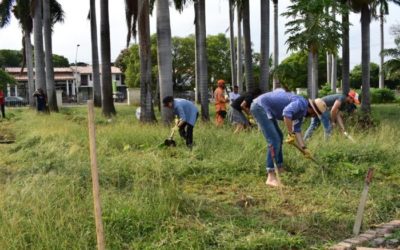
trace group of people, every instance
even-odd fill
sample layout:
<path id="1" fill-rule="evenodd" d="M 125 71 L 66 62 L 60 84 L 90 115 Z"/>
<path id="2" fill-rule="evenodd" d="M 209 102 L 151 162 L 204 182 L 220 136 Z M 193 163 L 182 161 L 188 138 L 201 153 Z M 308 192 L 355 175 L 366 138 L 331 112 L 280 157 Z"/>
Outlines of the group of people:
<path id="1" fill-rule="evenodd" d="M 276 172 L 282 172 L 284 168 L 282 146 L 284 139 L 283 133 L 278 125 L 278 120 L 283 121 L 288 133 L 285 143 L 295 144 L 299 147 L 306 158 L 312 158 L 312 154 L 306 146 L 305 141 L 309 139 L 317 127 L 322 123 L 323 125 L 326 139 L 332 134 L 332 128 L 338 125 L 342 133 L 347 137 L 349 136 L 345 129 L 342 117 L 342 112 L 353 112 L 356 108 L 355 104 L 359 104 L 358 94 L 354 91 L 344 94 L 334 94 L 312 100 L 286 91 L 280 88 L 271 92 L 263 93 L 258 89 L 238 95 L 238 90 L 235 85 L 233 94 L 225 95 L 225 84 L 224 80 L 218 80 L 216 89 L 214 93 L 216 113 L 215 121 L 217 126 L 223 126 L 226 115 L 229 121 L 235 126 L 235 133 L 239 132 L 251 125 L 250 116 L 254 117 L 268 144 L 266 156 L 267 185 L 275 187 L 280 185 Z M 163 99 L 164 106 L 173 109 L 175 114 L 179 117 L 179 121 L 178 125 L 181 136 L 186 140 L 186 144 L 190 149 L 193 144 L 193 131 L 198 115 L 198 109 L 193 103 L 187 100 L 176 98 L 169 96 Z M 306 117 L 311 117 L 311 123 L 303 138 L 301 131 L 301 127 L 303 122 Z M 230 102 L 230 108 L 227 113 L 226 105 Z"/>

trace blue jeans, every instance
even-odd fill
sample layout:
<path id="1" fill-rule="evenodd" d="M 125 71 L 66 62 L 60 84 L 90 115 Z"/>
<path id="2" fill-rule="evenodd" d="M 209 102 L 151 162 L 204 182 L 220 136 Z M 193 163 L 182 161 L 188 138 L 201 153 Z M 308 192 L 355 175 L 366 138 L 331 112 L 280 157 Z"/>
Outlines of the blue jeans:
<path id="1" fill-rule="evenodd" d="M 306 140 L 310 138 L 315 130 L 316 130 L 322 122 L 323 125 L 325 134 L 325 138 L 327 138 L 331 135 L 332 129 L 332 127 L 330 121 L 330 111 L 327 110 L 327 111 L 322 114 L 320 119 L 317 117 L 313 117 L 311 118 L 311 122 L 309 127 L 305 133 L 304 138 L 304 140 Z"/>
<path id="2" fill-rule="evenodd" d="M 266 166 L 267 172 L 274 172 L 274 165 L 271 154 L 270 149 L 271 144 L 275 152 L 275 161 L 279 169 L 283 164 L 283 157 L 282 148 L 283 136 L 282 132 L 279 127 L 276 119 L 269 119 L 265 110 L 261 106 L 256 103 L 252 103 L 250 110 L 253 116 L 256 120 L 259 125 L 266 140 L 269 143 L 266 154 L 267 154 Z"/>

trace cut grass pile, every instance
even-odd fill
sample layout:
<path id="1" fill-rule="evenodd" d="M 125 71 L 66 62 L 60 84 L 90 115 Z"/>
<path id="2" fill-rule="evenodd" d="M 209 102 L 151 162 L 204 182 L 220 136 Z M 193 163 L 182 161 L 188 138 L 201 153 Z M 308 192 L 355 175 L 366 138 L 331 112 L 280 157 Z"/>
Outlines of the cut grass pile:
<path id="1" fill-rule="evenodd" d="M 370 191 L 364 219 L 364 227 L 400 217 L 400 134 L 399 125 L 400 109 L 398 105 L 373 106 L 375 117 L 380 120 L 378 127 L 365 132 L 349 130 L 358 142 L 353 143 L 337 134 L 325 143 L 321 129 L 313 137 L 308 145 L 323 166 L 319 166 L 303 158 L 294 148 L 284 144 L 286 174 L 282 175 L 286 203 L 281 199 L 279 191 L 265 186 L 265 141 L 257 130 L 234 135 L 228 126 L 217 130 L 213 124 L 197 123 L 194 132 L 195 147 L 192 151 L 187 150 L 181 138 L 177 138 L 178 148 L 163 148 L 159 146 L 169 134 L 169 129 L 161 125 L 142 125 L 135 120 L 133 107 L 118 106 L 118 116 L 110 123 L 96 111 L 97 149 L 106 242 L 108 249 L 321 249 L 350 236 L 366 172 L 370 166 L 376 169 Z M 95 249 L 96 242 L 92 200 L 86 113 L 85 108 L 69 108 L 48 116 L 39 115 L 32 111 L 23 109 L 9 110 L 10 118 L 0 122 L 0 133 L 12 133 L 16 140 L 14 144 L 0 145 L 0 245 L 2 249 Z"/>

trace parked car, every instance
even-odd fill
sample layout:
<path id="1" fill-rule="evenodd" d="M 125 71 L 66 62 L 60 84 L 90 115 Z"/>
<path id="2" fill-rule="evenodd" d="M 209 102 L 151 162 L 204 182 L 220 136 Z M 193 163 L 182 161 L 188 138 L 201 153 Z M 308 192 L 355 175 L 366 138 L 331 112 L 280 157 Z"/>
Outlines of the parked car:
<path id="1" fill-rule="evenodd" d="M 5 97 L 5 105 L 11 107 L 20 106 L 24 106 L 28 104 L 28 102 L 25 98 L 17 96 L 9 96 Z"/>
<path id="2" fill-rule="evenodd" d="M 123 93 L 121 92 L 114 92 L 113 94 L 113 98 L 115 102 L 123 102 L 125 99 L 125 97 Z"/>

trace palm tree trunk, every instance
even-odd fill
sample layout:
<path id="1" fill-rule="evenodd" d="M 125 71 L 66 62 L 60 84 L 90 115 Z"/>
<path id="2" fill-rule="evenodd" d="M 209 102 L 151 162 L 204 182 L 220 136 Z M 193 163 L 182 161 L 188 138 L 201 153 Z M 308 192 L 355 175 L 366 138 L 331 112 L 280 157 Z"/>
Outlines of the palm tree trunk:
<path id="1" fill-rule="evenodd" d="M 349 92 L 350 88 L 349 80 L 350 64 L 350 59 L 349 38 L 349 11 L 345 9 L 345 11 L 342 15 L 342 26 L 343 30 L 342 37 L 342 93 L 346 95 Z M 348 6 L 348 2 L 346 2 L 346 7 Z"/>
<path id="2" fill-rule="evenodd" d="M 333 93 L 336 93 L 337 81 L 337 56 L 333 54 L 332 55 L 331 59 L 332 63 L 331 78 L 331 89 Z"/>
<path id="3" fill-rule="evenodd" d="M 370 95 L 370 16 L 371 12 L 368 5 L 364 5 L 361 10 L 361 25 L 362 33 L 361 31 L 362 41 L 362 92 L 361 109 L 364 113 L 369 114 L 371 110 Z"/>
<path id="4" fill-rule="evenodd" d="M 237 81 L 236 59 L 235 47 L 234 38 L 234 9 L 233 0 L 229 0 L 229 12 L 230 26 L 229 24 L 230 30 L 230 44 L 231 64 L 231 69 L 232 87 L 238 84 Z"/>
<path id="5" fill-rule="evenodd" d="M 100 80 L 99 61 L 98 46 L 97 29 L 96 6 L 95 0 L 90 0 L 90 14 L 91 36 L 91 40 L 92 60 L 93 88 L 94 106 L 97 107 L 101 107 L 102 105 L 101 83 Z"/>
<path id="6" fill-rule="evenodd" d="M 138 22 L 139 34 L 140 61 L 140 74 L 141 96 L 141 114 L 140 121 L 147 123 L 151 123 L 156 121 L 152 100 L 151 85 L 151 49 L 150 32 L 149 9 L 149 0 L 140 0 L 140 9 Z"/>
<path id="7" fill-rule="evenodd" d="M 251 46 L 251 42 L 250 21 L 249 4 L 249 0 L 245 0 L 243 4 L 244 4 L 243 9 L 243 28 L 244 40 L 244 44 L 245 72 L 245 78 L 247 91 L 252 91 L 255 89 L 255 85 L 253 73 L 252 55 Z"/>
<path id="8" fill-rule="evenodd" d="M 209 121 L 209 110 L 208 103 L 209 105 L 208 94 L 208 83 L 207 85 L 208 77 L 207 61 L 206 46 L 206 27 L 205 4 L 205 0 L 198 0 L 198 4 L 195 6 L 195 10 L 197 13 L 196 25 L 198 25 L 198 34 L 196 34 L 196 39 L 198 43 L 198 49 L 199 49 L 198 53 L 199 73 L 198 77 L 199 79 L 199 83 L 201 99 L 201 112 L 202 120 Z"/>
<path id="9" fill-rule="evenodd" d="M 167 96 L 173 96 L 172 69 L 172 56 L 171 33 L 170 21 L 169 6 L 169 0 L 157 0 L 157 47 L 159 80 L 160 100 Z M 174 118 L 173 112 L 172 110 L 161 105 L 161 112 L 164 123 L 168 124 L 172 122 Z"/>
<path id="10" fill-rule="evenodd" d="M 274 4 L 274 51 L 273 58 L 274 68 L 275 70 L 278 66 L 279 64 L 279 39 L 278 20 L 279 15 L 278 10 L 278 0 L 274 0 L 273 2 Z M 273 79 L 273 89 L 275 89 L 277 88 L 279 84 L 279 81 L 276 76 Z"/>
<path id="11" fill-rule="evenodd" d="M 337 58 L 336 54 L 338 53 L 335 53 L 331 54 L 331 64 L 332 62 L 331 77 L 330 81 L 331 83 L 331 89 L 333 93 L 336 93 L 337 79 Z M 336 21 L 336 6 L 335 3 L 332 7 L 332 16 Z"/>
<path id="12" fill-rule="evenodd" d="M 36 88 L 46 90 L 45 64 L 44 60 L 43 43 L 43 33 L 42 10 L 42 1 L 35 1 L 36 5 L 34 6 L 33 21 L 34 48 L 35 73 L 35 84 Z"/>
<path id="13" fill-rule="evenodd" d="M 312 76 L 313 70 L 312 71 L 313 63 L 313 55 L 311 51 L 311 49 L 309 49 L 307 61 L 307 94 L 310 99 L 312 97 L 313 81 L 313 74 Z"/>
<path id="14" fill-rule="evenodd" d="M 269 70 L 270 72 L 269 65 L 269 30 L 270 22 L 269 14 L 270 10 L 269 9 L 270 5 L 269 0 L 261 0 L 260 7 L 261 5 L 260 11 L 261 9 L 261 47 L 260 52 L 261 56 L 260 63 L 260 86 L 259 84 L 260 89 L 264 92 L 268 91 L 269 87 Z"/>
<path id="15" fill-rule="evenodd" d="M 200 86 L 199 81 L 200 83 L 199 77 L 200 73 L 199 66 L 200 68 L 199 57 L 199 50 L 200 52 L 198 36 L 199 32 L 199 25 L 197 25 L 198 19 L 198 10 L 197 12 L 198 6 L 198 2 L 194 1 L 195 24 L 195 25 L 195 32 L 196 36 L 195 37 L 195 89 L 196 87 L 195 95 L 195 99 L 196 103 L 200 104 L 201 102 L 201 95 Z"/>
<path id="16" fill-rule="evenodd" d="M 36 106 L 35 105 L 35 101 L 33 96 L 35 89 L 34 77 L 33 66 L 33 58 L 32 49 L 31 38 L 30 34 L 26 31 L 24 31 L 25 52 L 25 54 L 27 67 L 28 81 L 28 95 L 29 105 L 32 107 Z"/>
<path id="17" fill-rule="evenodd" d="M 242 61 L 243 63 L 242 42 L 242 12 L 238 7 L 237 10 L 237 25 L 238 29 L 237 42 L 237 78 L 239 90 L 240 93 L 244 92 L 243 91 L 243 68 Z"/>
<path id="18" fill-rule="evenodd" d="M 52 59 L 52 31 L 51 27 L 50 6 L 50 0 L 43 0 L 43 23 L 44 31 L 45 53 L 46 75 L 46 83 L 47 89 L 48 103 L 50 111 L 58 112 L 58 108 L 57 104 L 55 86 L 54 73 L 54 69 Z"/>
<path id="19" fill-rule="evenodd" d="M 382 53 L 380 56 L 380 64 L 379 81 L 379 88 L 384 88 L 384 71 L 383 67 L 384 63 L 384 56 Z M 380 21 L 380 28 L 381 42 L 381 48 L 380 53 L 381 51 L 381 54 L 384 49 L 384 15 L 381 10 Z"/>
<path id="20" fill-rule="evenodd" d="M 312 55 L 312 81 L 311 98 L 313 99 L 317 98 L 318 94 L 318 51 L 316 50 Z"/>
<path id="21" fill-rule="evenodd" d="M 101 76 L 102 80 L 102 91 L 103 95 L 102 104 L 102 112 L 105 117 L 110 117 L 116 114 L 116 111 L 114 106 L 112 88 L 111 65 L 110 37 L 109 20 L 108 0 L 100 0 L 100 14 L 101 22 L 100 20 L 101 43 L 102 72 Z"/>
<path id="22" fill-rule="evenodd" d="M 326 58 L 327 74 L 327 84 L 330 84 L 331 86 L 331 79 L 332 73 L 331 75 L 332 65 L 332 57 L 330 53 L 328 51 L 326 54 Z"/>

